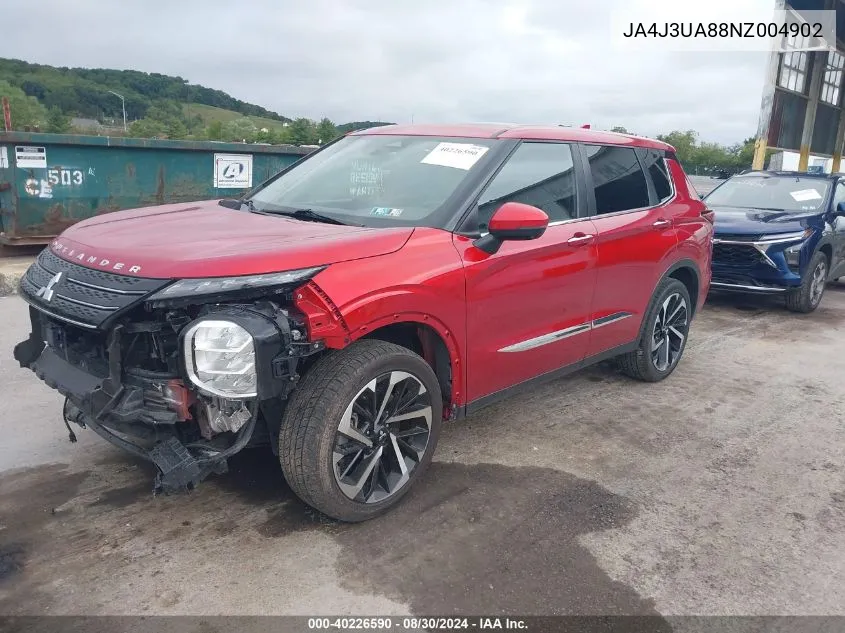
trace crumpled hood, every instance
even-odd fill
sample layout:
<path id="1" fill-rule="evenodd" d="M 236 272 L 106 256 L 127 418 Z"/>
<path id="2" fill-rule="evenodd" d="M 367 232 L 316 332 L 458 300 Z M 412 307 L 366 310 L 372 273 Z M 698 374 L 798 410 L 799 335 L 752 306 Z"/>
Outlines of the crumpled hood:
<path id="1" fill-rule="evenodd" d="M 818 212 L 798 212 L 716 206 L 712 208 L 715 213 L 715 234 L 725 233 L 736 234 L 773 234 L 799 231 L 807 227 L 810 220 L 817 218 L 822 214 Z"/>
<path id="2" fill-rule="evenodd" d="M 382 255 L 400 250 L 413 232 L 413 228 L 368 228 L 328 224 L 234 210 L 220 206 L 214 201 L 169 205 L 108 213 L 74 224 L 53 241 L 50 247 L 60 257 L 84 266 L 114 273 L 152 278 L 221 277 L 284 271 Z"/>

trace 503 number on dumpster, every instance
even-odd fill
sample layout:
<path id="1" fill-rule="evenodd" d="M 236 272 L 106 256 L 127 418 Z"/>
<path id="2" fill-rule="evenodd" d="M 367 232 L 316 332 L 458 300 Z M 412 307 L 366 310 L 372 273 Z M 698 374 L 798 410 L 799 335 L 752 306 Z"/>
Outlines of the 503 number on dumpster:
<path id="1" fill-rule="evenodd" d="M 51 186 L 61 186 L 82 185 L 84 180 L 84 174 L 82 170 L 76 169 L 71 170 L 58 168 L 59 169 L 48 169 L 48 181 Z"/>

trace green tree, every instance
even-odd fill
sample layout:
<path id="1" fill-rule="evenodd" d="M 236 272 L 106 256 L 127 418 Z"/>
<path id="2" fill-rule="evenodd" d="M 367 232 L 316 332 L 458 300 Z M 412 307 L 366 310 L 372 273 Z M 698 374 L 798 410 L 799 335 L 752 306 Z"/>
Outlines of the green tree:
<path id="1" fill-rule="evenodd" d="M 142 138 L 160 138 L 167 135 L 167 124 L 161 121 L 149 118 L 143 118 L 132 123 L 129 128 L 129 132 L 130 136 Z"/>
<path id="2" fill-rule="evenodd" d="M 698 133 L 692 129 L 685 132 L 677 131 L 673 131 L 665 135 L 658 135 L 658 139 L 675 147 L 678 160 L 686 167 L 688 164 L 693 165 L 693 157 L 698 137 Z"/>
<path id="3" fill-rule="evenodd" d="M 290 132 L 290 127 L 277 127 L 271 131 L 271 138 L 270 142 L 273 144 L 291 144 L 293 141 Z"/>
<path id="4" fill-rule="evenodd" d="M 740 144 L 734 146 L 729 150 L 734 159 L 735 168 L 738 170 L 750 169 L 752 165 L 756 141 L 755 137 L 749 137 Z"/>
<path id="5" fill-rule="evenodd" d="M 147 109 L 146 117 L 133 123 L 129 131 L 133 136 L 148 137 L 165 137 L 171 139 L 183 139 L 189 134 L 189 124 L 193 122 L 185 116 L 181 105 L 173 101 L 164 100 L 156 103 Z"/>
<path id="6" fill-rule="evenodd" d="M 222 140 L 233 142 L 253 142 L 257 136 L 259 130 L 252 121 L 252 120 L 246 117 L 242 117 L 225 123 L 222 128 Z"/>
<path id="7" fill-rule="evenodd" d="M 219 120 L 215 120 L 210 123 L 206 129 L 206 135 L 209 140 L 222 140 L 223 136 L 223 123 Z"/>
<path id="8" fill-rule="evenodd" d="M 69 132 L 71 128 L 71 124 L 70 117 L 66 116 L 59 108 L 54 107 L 49 110 L 47 122 L 47 131 L 52 133 L 65 134 Z"/>
<path id="9" fill-rule="evenodd" d="M 47 112 L 43 105 L 34 97 L 28 96 L 20 89 L 3 80 L 0 80 L 0 98 L 7 97 L 9 101 L 11 115 L 12 129 L 20 131 L 26 128 L 37 128 L 45 125 L 47 121 Z"/>
<path id="10" fill-rule="evenodd" d="M 310 144 L 314 144 L 317 140 L 316 124 L 308 118 L 301 117 L 294 120 L 289 127 L 289 132 L 292 143 L 297 145 Z"/>
<path id="11" fill-rule="evenodd" d="M 337 129 L 334 124 L 330 119 L 323 117 L 316 127 L 316 132 L 317 142 L 320 144 L 325 144 L 333 140 L 339 135 Z"/>
<path id="12" fill-rule="evenodd" d="M 613 132 L 618 133 L 627 134 L 629 133 L 627 129 L 623 126 L 613 126 L 610 131 Z"/>

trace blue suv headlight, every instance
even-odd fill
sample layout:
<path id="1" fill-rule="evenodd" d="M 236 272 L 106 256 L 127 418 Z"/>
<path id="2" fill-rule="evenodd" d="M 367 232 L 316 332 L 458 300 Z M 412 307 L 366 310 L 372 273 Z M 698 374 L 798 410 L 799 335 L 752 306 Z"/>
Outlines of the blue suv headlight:
<path id="1" fill-rule="evenodd" d="M 760 238 L 758 244 L 763 245 L 769 245 L 766 249 L 767 253 L 782 250 L 787 264 L 793 271 L 797 272 L 800 265 L 801 252 L 807 240 L 814 232 L 809 228 L 804 231 L 786 234 L 765 235 Z"/>

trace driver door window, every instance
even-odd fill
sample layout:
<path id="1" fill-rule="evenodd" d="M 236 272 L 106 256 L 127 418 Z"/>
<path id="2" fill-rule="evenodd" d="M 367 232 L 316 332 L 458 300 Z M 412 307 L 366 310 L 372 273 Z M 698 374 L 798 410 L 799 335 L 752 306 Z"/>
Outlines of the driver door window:
<path id="1" fill-rule="evenodd" d="M 479 229 L 484 232 L 493 213 L 505 202 L 518 202 L 531 205 L 541 209 L 549 216 L 550 223 L 577 218 L 576 183 L 571 145 L 563 143 L 547 143 L 523 142 L 493 179 L 479 199 L 478 209 Z"/>

